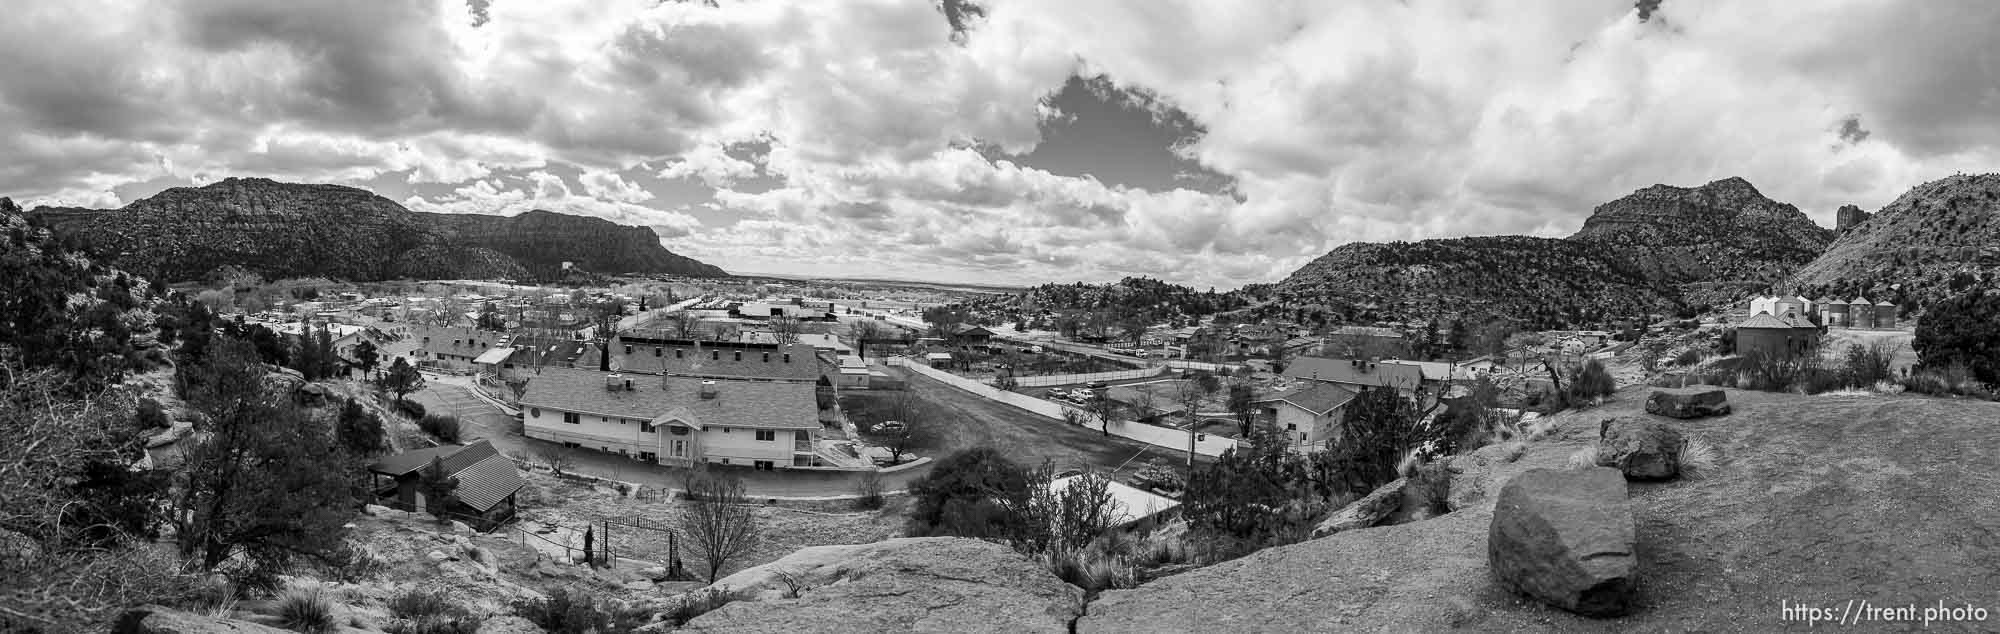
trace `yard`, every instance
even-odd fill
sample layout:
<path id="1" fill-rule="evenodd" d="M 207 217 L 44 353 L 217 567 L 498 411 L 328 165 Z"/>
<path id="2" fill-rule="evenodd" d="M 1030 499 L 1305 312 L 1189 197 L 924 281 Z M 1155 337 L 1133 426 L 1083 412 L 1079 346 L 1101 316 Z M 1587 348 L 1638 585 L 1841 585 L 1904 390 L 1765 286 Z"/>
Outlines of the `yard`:
<path id="1" fill-rule="evenodd" d="M 1051 351 L 1041 353 L 1019 352 L 1014 344 L 998 344 L 1008 351 L 996 353 L 957 349 L 945 350 L 953 355 L 953 360 L 944 368 L 956 374 L 977 380 L 992 380 L 997 374 L 1000 365 L 1011 365 L 1016 376 L 1038 376 L 1064 374 L 1079 374 L 1130 370 L 1138 367 L 1133 363 L 1125 363 L 1098 357 Z"/>

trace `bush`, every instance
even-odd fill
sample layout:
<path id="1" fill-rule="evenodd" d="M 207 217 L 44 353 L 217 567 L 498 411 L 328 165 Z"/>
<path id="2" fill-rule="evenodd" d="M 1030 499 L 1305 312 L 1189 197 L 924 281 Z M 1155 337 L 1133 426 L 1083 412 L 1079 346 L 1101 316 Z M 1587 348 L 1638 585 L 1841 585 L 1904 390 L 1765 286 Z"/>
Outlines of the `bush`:
<path id="1" fill-rule="evenodd" d="M 153 399 L 147 398 L 138 402 L 135 418 L 135 424 L 142 430 L 151 430 L 155 428 L 168 427 L 171 423 L 160 403 Z"/>
<path id="2" fill-rule="evenodd" d="M 1966 366 L 1954 364 L 1943 368 L 1918 368 L 1902 379 L 1902 384 L 1907 391 L 1934 396 L 1966 396 L 1991 400 L 1994 396 L 1993 388 L 1973 378 L 1971 371 Z"/>
<path id="3" fill-rule="evenodd" d="M 879 471 L 866 471 L 856 480 L 856 493 L 855 506 L 862 510 L 874 510 L 882 508 L 884 501 L 882 490 L 881 475 Z"/>
<path id="4" fill-rule="evenodd" d="M 513 613 L 526 619 L 552 634 L 574 634 L 620 632 L 628 632 L 646 623 L 651 614 L 642 610 L 625 610 L 601 603 L 590 594 L 558 588 L 545 598 L 516 601 L 512 607 Z"/>
<path id="5" fill-rule="evenodd" d="M 462 606 L 453 602 L 440 590 L 421 590 L 412 588 L 391 598 L 387 603 L 388 610 L 397 620 L 386 625 L 383 630 L 391 634 L 474 634 L 482 622 Z"/>
<path id="6" fill-rule="evenodd" d="M 938 461 L 927 474 L 910 487 L 911 509 L 906 533 L 911 536 L 931 536 L 950 535 L 981 538 L 1005 538 L 1016 533 L 1011 520 L 995 498 L 1023 496 L 1027 490 L 1027 471 L 995 448 L 981 447 L 954 453 Z"/>
<path id="7" fill-rule="evenodd" d="M 1413 467 L 1408 475 L 1407 490 L 1413 494 L 1412 499 L 1418 502 L 1419 508 L 1431 517 L 1443 515 L 1452 512 L 1449 502 L 1451 474 L 1442 462 L 1420 462 Z"/>
<path id="8" fill-rule="evenodd" d="M 1617 388 L 1615 380 L 1610 376 L 1606 367 L 1598 359 L 1590 359 L 1578 370 L 1567 387 L 1571 405 L 1577 405 L 1614 394 Z"/>
<path id="9" fill-rule="evenodd" d="M 676 596 L 672 599 L 668 608 L 661 614 L 670 627 L 678 627 L 699 616 L 719 608 L 733 601 L 734 597 L 725 591 L 712 588 L 703 588 Z"/>
<path id="10" fill-rule="evenodd" d="M 420 429 L 446 443 L 459 443 L 461 429 L 459 420 L 456 416 L 447 414 L 430 414 L 418 419 L 418 425 Z"/>
<path id="11" fill-rule="evenodd" d="M 335 609 L 333 598 L 326 593 L 324 587 L 316 582 L 289 588 L 278 597 L 275 607 L 284 627 L 298 632 L 313 634 L 333 631 L 336 625 L 334 613 Z"/>
<path id="12" fill-rule="evenodd" d="M 414 420 L 422 420 L 426 415 L 426 408 L 420 403 L 407 399 L 397 400 L 395 405 L 397 410 L 410 418 Z"/>
<path id="13" fill-rule="evenodd" d="M 1976 290 L 1932 304 L 1915 330 L 1912 346 L 1918 354 L 1921 366 L 1927 369 L 1941 370 L 1961 365 L 1971 378 L 1986 384 L 2000 384 L 2000 292 Z"/>
<path id="14" fill-rule="evenodd" d="M 1681 353 L 1675 357 L 1674 362 L 1678 365 L 1684 367 L 1689 367 L 1697 364 L 1704 358 L 1699 350 L 1690 349 Z"/>
<path id="15" fill-rule="evenodd" d="M 1870 386 L 1893 377 L 1891 366 L 1893 359 L 1893 351 L 1885 344 L 1877 343 L 1866 347 L 1859 344 L 1851 344 L 1847 350 L 1842 370 L 1849 386 L 1862 387 Z"/>
<path id="16" fill-rule="evenodd" d="M 1716 447 L 1697 436 L 1690 435 L 1683 438 L 1680 457 L 1681 478 L 1692 480 L 1700 480 L 1709 477 L 1719 466 L 1720 452 Z"/>

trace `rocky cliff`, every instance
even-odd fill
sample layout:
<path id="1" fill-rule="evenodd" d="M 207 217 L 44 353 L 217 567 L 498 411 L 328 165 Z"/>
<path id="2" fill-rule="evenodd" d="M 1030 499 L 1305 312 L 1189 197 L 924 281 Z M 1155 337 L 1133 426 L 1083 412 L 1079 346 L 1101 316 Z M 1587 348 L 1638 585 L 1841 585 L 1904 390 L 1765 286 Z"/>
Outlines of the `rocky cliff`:
<path id="1" fill-rule="evenodd" d="M 719 277 L 728 275 L 722 269 L 669 251 L 661 247 L 659 235 L 647 228 L 621 225 L 599 218 L 561 214 L 542 210 L 535 210 L 513 216 L 417 213 L 416 218 L 442 231 L 453 243 L 492 250 L 512 258 L 537 277 L 550 278 L 560 274 L 562 262 L 569 261 L 588 271 L 615 274 L 630 272 L 652 272 L 705 277 Z"/>
<path id="2" fill-rule="evenodd" d="M 269 278 L 320 277 L 358 281 L 404 278 L 529 278 L 545 261 L 567 249 L 576 253 L 559 259 L 583 261 L 590 257 L 608 264 L 642 264 L 626 270 L 707 275 L 720 274 L 719 270 L 667 252 L 655 239 L 643 241 L 635 233 L 649 230 L 614 225 L 606 221 L 542 212 L 524 221 L 481 215 L 469 220 L 440 220 L 440 215 L 415 213 L 390 200 L 361 189 L 332 185 L 282 183 L 260 178 L 231 178 L 206 186 L 169 189 L 116 210 L 43 207 L 32 212 L 63 232 L 78 236 L 96 252 L 126 268 L 173 281 L 198 280 L 224 265 L 240 266 Z M 511 231 L 524 232 L 510 239 L 503 237 Z"/>
<path id="3" fill-rule="evenodd" d="M 1867 296 L 1871 299 L 1896 302 L 1907 309 L 1933 302 L 1955 291 L 1990 283 L 2000 274 L 2000 174 L 1955 175 L 1914 187 L 1840 236 L 1817 258 L 1796 272 L 1785 287 L 1809 295 Z"/>

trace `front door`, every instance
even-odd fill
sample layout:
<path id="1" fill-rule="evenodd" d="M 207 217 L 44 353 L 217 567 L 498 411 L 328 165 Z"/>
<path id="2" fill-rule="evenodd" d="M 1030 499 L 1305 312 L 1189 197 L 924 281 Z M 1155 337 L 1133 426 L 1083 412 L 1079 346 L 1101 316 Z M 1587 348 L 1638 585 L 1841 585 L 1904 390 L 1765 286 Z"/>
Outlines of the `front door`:
<path id="1" fill-rule="evenodd" d="M 676 458 L 684 458 L 688 457 L 688 441 L 684 440 L 676 439 L 670 441 L 670 456 Z"/>

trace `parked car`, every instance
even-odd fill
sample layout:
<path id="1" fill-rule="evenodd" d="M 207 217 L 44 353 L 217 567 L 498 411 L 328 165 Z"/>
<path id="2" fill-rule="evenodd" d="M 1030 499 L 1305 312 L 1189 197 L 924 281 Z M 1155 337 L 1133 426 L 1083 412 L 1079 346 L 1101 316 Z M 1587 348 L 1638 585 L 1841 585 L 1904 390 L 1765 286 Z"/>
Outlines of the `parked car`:
<path id="1" fill-rule="evenodd" d="M 1089 390 L 1101 390 L 1108 389 L 1109 385 L 1104 382 L 1100 381 L 1096 381 L 1087 384 L 1085 387 Z"/>
<path id="2" fill-rule="evenodd" d="M 891 420 L 878 423 L 875 427 L 876 433 L 898 433 L 903 431 L 907 428 L 903 422 Z"/>

